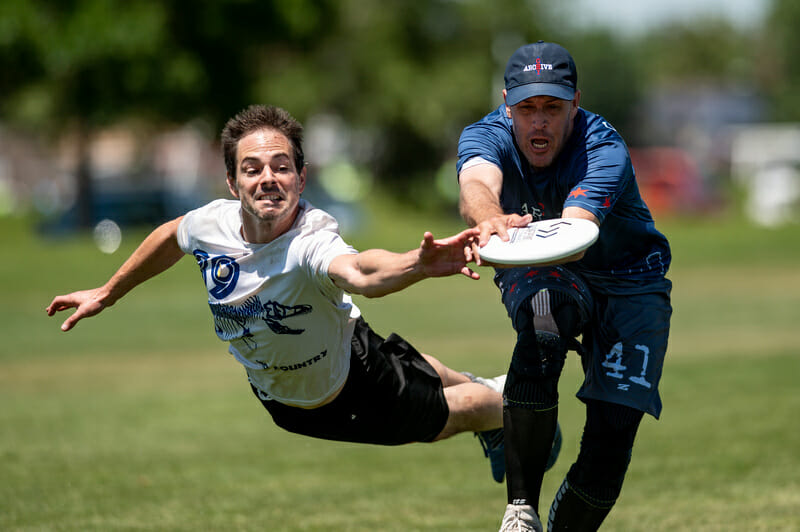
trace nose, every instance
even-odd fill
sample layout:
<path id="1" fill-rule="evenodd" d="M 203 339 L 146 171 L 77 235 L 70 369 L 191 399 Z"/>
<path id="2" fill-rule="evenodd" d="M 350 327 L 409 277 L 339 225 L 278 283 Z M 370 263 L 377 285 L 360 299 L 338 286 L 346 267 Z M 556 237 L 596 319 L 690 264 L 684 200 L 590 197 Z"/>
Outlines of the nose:
<path id="1" fill-rule="evenodd" d="M 537 111 L 532 114 L 531 120 L 531 124 L 534 129 L 542 129 L 546 127 L 548 123 L 548 119 L 547 114 L 541 111 Z"/>
<path id="2" fill-rule="evenodd" d="M 276 183 L 276 178 L 274 174 L 269 166 L 265 166 L 261 174 L 259 183 L 262 188 L 270 187 Z"/>

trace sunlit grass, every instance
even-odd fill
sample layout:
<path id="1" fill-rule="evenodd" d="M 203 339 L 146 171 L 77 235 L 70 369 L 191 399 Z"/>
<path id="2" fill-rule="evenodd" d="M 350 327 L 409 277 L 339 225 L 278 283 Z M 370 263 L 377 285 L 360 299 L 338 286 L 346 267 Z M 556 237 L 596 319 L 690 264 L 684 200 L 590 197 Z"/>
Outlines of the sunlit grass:
<path id="1" fill-rule="evenodd" d="M 473 435 L 461 435 L 442 443 L 391 448 L 325 442 L 292 435 L 277 429 L 249 390 L 242 370 L 214 335 L 196 267 L 188 257 L 170 271 L 133 291 L 119 304 L 66 334 L 57 330 L 62 317 L 46 318 L 44 308 L 55 294 L 100 285 L 132 250 L 147 231 L 125 231 L 122 249 L 112 256 L 99 253 L 87 237 L 42 240 L 21 221 L 1 220 L 0 233 L 12 255 L 0 262 L 2 342 L 0 356 L 0 530 L 149 530 L 365 530 L 496 530 L 505 504 L 505 487 L 492 483 L 486 462 Z M 800 373 L 797 326 L 800 321 L 800 262 L 797 228 L 766 231 L 732 219 L 713 222 L 667 222 L 662 227 L 671 239 L 676 259 L 672 270 L 674 315 L 670 346 L 661 387 L 665 410 L 659 422 L 648 417 L 642 425 L 623 494 L 603 530 L 635 531 L 710 530 L 796 531 L 800 522 L 800 431 L 795 420 L 800 404 L 795 377 Z M 397 332 L 453 367 L 491 376 L 505 371 L 513 338 L 488 269 L 479 281 L 457 278 L 424 281 L 405 292 L 377 300 L 356 299 L 370 323 L 381 333 Z M 360 248 L 380 246 L 399 251 L 418 245 L 425 228 L 442 237 L 463 227 L 455 217 L 423 217 L 383 203 L 374 223 L 347 237 Z M 583 417 L 582 404 L 573 397 L 581 378 L 577 357 L 570 356 L 562 379 L 560 417 L 565 436 L 562 457 L 545 480 L 541 506 L 546 509 L 577 451 Z"/>

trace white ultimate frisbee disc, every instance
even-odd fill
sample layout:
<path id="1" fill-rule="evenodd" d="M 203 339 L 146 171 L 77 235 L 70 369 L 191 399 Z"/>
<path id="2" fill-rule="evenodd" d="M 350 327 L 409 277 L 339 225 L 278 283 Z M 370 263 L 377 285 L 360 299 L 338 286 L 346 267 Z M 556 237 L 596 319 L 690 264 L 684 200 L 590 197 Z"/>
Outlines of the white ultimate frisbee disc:
<path id="1" fill-rule="evenodd" d="M 496 264 L 519 265 L 533 265 L 547 263 L 568 257 L 586 249 L 596 241 L 599 235 L 599 227 L 590 220 L 575 218 L 560 218 L 534 222 L 525 227 L 508 229 L 509 241 L 504 242 L 496 235 L 492 235 L 486 245 L 478 250 L 481 259 Z"/>

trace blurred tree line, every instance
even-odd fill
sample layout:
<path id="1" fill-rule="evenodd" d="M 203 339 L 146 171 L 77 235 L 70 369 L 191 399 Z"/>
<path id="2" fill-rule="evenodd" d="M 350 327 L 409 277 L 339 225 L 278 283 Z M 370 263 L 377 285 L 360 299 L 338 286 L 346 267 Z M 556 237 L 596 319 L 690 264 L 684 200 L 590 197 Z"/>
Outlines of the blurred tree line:
<path id="1" fill-rule="evenodd" d="M 800 105 L 792 90 L 800 85 L 800 36 L 795 27 L 800 18 L 800 4 L 792 0 L 773 0 L 763 30 L 745 33 L 721 18 L 706 18 L 689 25 L 670 25 L 638 37 L 622 37 L 608 30 L 571 27 L 567 0 L 554 12 L 551 3 L 538 0 L 284 0 L 200 0 L 3 0 L 0 4 L 0 122 L 57 138 L 68 133 L 82 139 L 77 174 L 81 197 L 92 196 L 88 163 L 88 143 L 99 128 L 129 120 L 155 127 L 203 119 L 218 133 L 226 119 L 253 102 L 281 105 L 302 121 L 321 114 L 335 115 L 369 141 L 363 163 L 384 186 L 412 201 L 430 187 L 430 180 L 443 161 L 453 158 L 459 131 L 500 103 L 504 62 L 517 46 L 540 39 L 561 42 L 571 51 L 578 64 L 583 106 L 605 116 L 636 144 L 636 104 L 651 87 L 673 83 L 743 84 L 765 97 L 774 120 L 800 120 Z"/>

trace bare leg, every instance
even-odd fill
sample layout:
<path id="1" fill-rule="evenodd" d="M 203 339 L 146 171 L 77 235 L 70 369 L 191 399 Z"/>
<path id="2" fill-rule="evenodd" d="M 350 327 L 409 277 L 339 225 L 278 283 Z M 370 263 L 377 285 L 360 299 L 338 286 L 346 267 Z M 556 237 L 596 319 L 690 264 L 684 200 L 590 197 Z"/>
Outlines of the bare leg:
<path id="1" fill-rule="evenodd" d="M 465 375 L 449 368 L 433 357 L 422 354 L 425 358 L 434 368 L 442 379 L 445 397 L 450 411 L 446 425 L 434 441 L 441 440 L 462 432 L 478 432 L 494 429 L 501 428 L 503 423 L 502 395 L 483 385 L 473 382 Z"/>
<path id="2" fill-rule="evenodd" d="M 454 370 L 446 366 L 439 360 L 432 356 L 422 353 L 422 355 L 425 359 L 435 370 L 442 380 L 443 386 L 445 388 L 456 385 L 471 382 L 470 378 L 462 373 Z"/>

